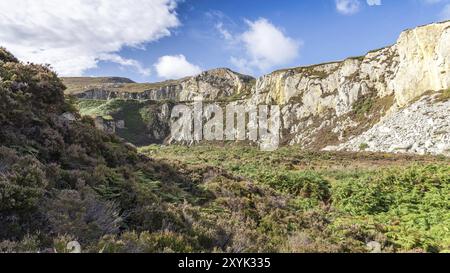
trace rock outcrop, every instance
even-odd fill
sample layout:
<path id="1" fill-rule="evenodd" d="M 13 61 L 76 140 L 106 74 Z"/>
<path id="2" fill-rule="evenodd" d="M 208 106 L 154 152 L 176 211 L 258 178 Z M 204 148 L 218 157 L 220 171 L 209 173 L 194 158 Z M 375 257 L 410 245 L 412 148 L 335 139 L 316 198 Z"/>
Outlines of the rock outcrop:
<path id="1" fill-rule="evenodd" d="M 433 105 L 432 99 L 414 103 L 416 99 L 426 94 L 431 97 L 437 92 L 450 89 L 450 21 L 428 25 L 404 31 L 394 45 L 369 52 L 365 56 L 349 58 L 344 61 L 280 70 L 254 80 L 252 77 L 239 74 L 227 69 L 218 69 L 204 72 L 198 76 L 157 84 L 141 92 L 125 92 L 119 88 L 112 90 L 105 85 L 78 93 L 79 98 L 108 100 L 114 98 L 163 101 L 191 101 L 200 96 L 206 101 L 234 101 L 247 106 L 266 104 L 276 104 L 281 106 L 282 128 L 282 144 L 297 144 L 306 149 L 338 149 L 359 150 L 362 142 L 368 142 L 369 150 L 393 152 L 401 151 L 420 153 L 426 152 L 438 154 L 444 153 L 449 142 L 448 102 Z M 439 119 L 437 131 L 441 131 L 440 141 L 436 141 L 435 136 L 428 133 L 434 128 L 423 127 L 415 133 L 407 132 L 396 134 L 400 137 L 395 140 L 380 133 L 379 128 L 384 126 L 383 122 L 392 123 L 390 130 L 404 130 L 396 125 L 406 125 L 423 116 L 422 110 L 434 113 L 429 115 L 429 119 Z M 395 148 L 410 142 L 416 143 L 419 147 Z M 430 101 L 427 105 L 421 105 L 425 101 Z M 429 137 L 431 142 L 424 143 Z M 427 124 L 431 122 L 423 120 Z"/>
<path id="2" fill-rule="evenodd" d="M 304 103 L 305 112 L 314 114 L 325 108 L 334 108 L 338 116 L 350 111 L 352 105 L 360 96 L 370 92 L 374 93 L 379 97 L 395 94 L 396 103 L 400 106 L 404 106 L 414 99 L 427 91 L 432 90 L 436 91 L 450 88 L 450 21 L 447 22 L 432 24 L 403 32 L 395 45 L 378 50 L 373 51 L 362 57 L 350 58 L 344 61 L 305 67 L 281 70 L 262 77 L 257 82 L 253 92 L 257 102 L 263 102 L 268 103 L 274 101 L 280 104 L 290 103 L 294 99 L 300 97 Z"/>
<path id="3" fill-rule="evenodd" d="M 392 46 L 370 52 L 363 57 L 349 58 L 344 61 L 277 71 L 258 79 L 252 91 L 251 104 L 269 104 L 276 103 L 283 106 L 283 121 L 285 143 L 298 144 L 306 148 L 323 148 L 330 145 L 345 142 L 369 129 L 388 113 L 395 112 L 400 108 L 407 106 L 416 98 L 429 91 L 437 91 L 449 89 L 450 83 L 450 21 L 432 24 L 403 32 L 397 42 Z"/>
<path id="4" fill-rule="evenodd" d="M 397 112 L 384 117 L 380 122 L 366 132 L 337 147 L 328 147 L 328 149 L 335 150 L 341 150 L 383 152 L 390 152 L 394 153 L 403 152 L 421 154 L 442 154 L 450 156 L 450 100 L 443 101 L 439 101 L 440 93 L 429 96 L 425 96 L 420 100 Z"/>
<path id="5" fill-rule="evenodd" d="M 249 92 L 255 79 L 250 76 L 240 74 L 225 68 L 220 68 L 203 72 L 199 75 L 178 80 L 174 80 L 152 84 L 118 83 L 105 82 L 98 84 L 87 84 L 82 91 L 74 92 L 75 96 L 82 99 L 90 99 L 107 100 L 119 98 L 124 99 L 150 100 L 157 101 L 191 101 L 197 97 L 202 96 L 204 100 L 213 101 L 226 99 L 244 94 Z M 66 85 L 68 85 L 69 89 L 73 89 L 73 87 L 68 79 L 66 79 Z"/>

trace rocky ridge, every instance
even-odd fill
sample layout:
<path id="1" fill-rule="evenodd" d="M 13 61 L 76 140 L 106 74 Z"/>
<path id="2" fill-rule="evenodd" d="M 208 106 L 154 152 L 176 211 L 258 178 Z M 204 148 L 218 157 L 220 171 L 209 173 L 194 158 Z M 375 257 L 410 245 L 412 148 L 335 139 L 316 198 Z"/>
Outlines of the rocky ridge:
<path id="1" fill-rule="evenodd" d="M 119 98 L 120 99 L 131 99 L 161 101 L 191 101 L 196 97 L 201 96 L 206 100 L 213 101 L 227 98 L 244 93 L 248 93 L 255 79 L 253 77 L 237 73 L 226 68 L 219 68 L 203 72 L 196 76 L 188 77 L 178 80 L 171 80 L 163 82 L 150 84 L 138 84 L 131 82 L 117 82 L 109 81 L 92 84 L 92 79 L 85 78 L 86 84 L 75 86 L 71 78 L 63 78 L 64 83 L 68 86 L 72 94 L 81 99 L 90 99 L 107 100 Z"/>
<path id="2" fill-rule="evenodd" d="M 447 101 L 440 104 L 429 103 L 422 105 L 426 98 L 450 87 L 450 21 L 428 25 L 404 31 L 394 45 L 370 52 L 361 57 L 349 58 L 343 61 L 310 66 L 279 70 L 255 80 L 249 76 L 245 76 L 226 69 L 207 71 L 197 76 L 170 82 L 157 88 L 140 92 L 112 92 L 108 89 L 84 91 L 78 94 L 78 98 L 103 99 L 117 98 L 164 101 L 191 101 L 200 94 L 207 101 L 236 101 L 247 106 L 262 104 L 279 104 L 282 110 L 282 144 L 297 144 L 306 149 L 339 149 L 358 150 L 363 142 L 369 146 L 368 150 L 392 152 L 404 152 L 444 154 L 449 141 Z M 439 113 L 429 118 L 437 118 L 442 121 L 444 129 L 441 133 L 441 141 L 427 143 L 425 152 L 422 148 L 424 139 L 432 136 L 424 132 L 415 134 L 400 134 L 400 139 L 394 140 L 375 133 L 380 123 L 390 120 L 395 124 L 408 124 L 423 114 L 420 109 Z M 420 146 L 413 149 L 395 149 L 391 147 L 413 142 Z M 366 136 L 370 139 L 380 137 L 383 141 L 367 141 Z M 420 96 L 425 96 L 423 101 L 415 102 Z M 409 109 L 409 114 L 405 114 L 405 109 Z M 419 107 L 414 107 L 415 103 L 419 103 Z"/>

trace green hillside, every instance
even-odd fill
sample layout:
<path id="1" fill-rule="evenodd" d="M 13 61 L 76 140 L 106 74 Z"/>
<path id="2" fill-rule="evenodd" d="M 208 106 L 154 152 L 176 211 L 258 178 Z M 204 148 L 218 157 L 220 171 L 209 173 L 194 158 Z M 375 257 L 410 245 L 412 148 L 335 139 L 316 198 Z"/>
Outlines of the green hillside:
<path id="1" fill-rule="evenodd" d="M 264 153 L 252 147 L 234 145 L 185 147 L 177 146 L 147 146 L 138 150 L 118 137 L 95 129 L 93 119 L 79 114 L 75 103 L 64 95 L 64 84 L 48 67 L 21 63 L 5 50 L 0 49 L 0 252 L 66 252 L 67 243 L 75 240 L 80 243 L 83 252 L 368 252 L 367 242 L 377 241 L 384 252 L 444 252 L 450 250 L 449 222 L 450 164 L 448 158 L 362 154 L 304 152 L 294 147 L 283 148 L 274 153 Z M 106 115 L 138 115 L 133 111 L 112 105 L 102 108 L 94 100 L 87 108 Z M 140 102 L 128 102 L 130 109 Z"/>

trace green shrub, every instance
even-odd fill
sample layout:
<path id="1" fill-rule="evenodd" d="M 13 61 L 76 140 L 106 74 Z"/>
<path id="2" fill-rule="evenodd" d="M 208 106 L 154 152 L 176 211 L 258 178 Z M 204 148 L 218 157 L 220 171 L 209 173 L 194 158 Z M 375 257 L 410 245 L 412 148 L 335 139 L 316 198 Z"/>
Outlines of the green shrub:
<path id="1" fill-rule="evenodd" d="M 19 157 L 13 150 L 0 146 L 0 212 L 15 210 L 21 210 L 21 211 L 33 209 L 38 205 L 45 193 L 48 182 L 45 176 L 44 168 L 41 163 L 32 157 L 31 156 Z"/>
<path id="2" fill-rule="evenodd" d="M 415 166 L 404 169 L 392 169 L 355 179 L 348 179 L 337 183 L 333 188 L 333 205 L 341 211 L 355 216 L 366 217 L 367 221 L 384 224 L 383 231 L 391 242 L 402 250 L 421 249 L 430 252 L 437 252 L 450 249 L 450 236 L 448 229 L 450 222 L 449 202 L 450 190 L 450 168 L 446 165 L 429 165 L 425 166 Z M 347 218 L 347 221 L 355 221 L 355 218 Z"/>
<path id="3" fill-rule="evenodd" d="M 0 47 L 0 61 L 7 62 L 18 62 L 18 59 L 16 58 L 9 52 L 4 48 L 2 47 Z"/>
<path id="4" fill-rule="evenodd" d="M 305 198 L 310 198 L 325 202 L 330 198 L 330 185 L 328 181 L 323 178 L 318 174 L 314 172 L 309 171 L 307 172 L 296 172 L 274 173 L 271 172 L 265 173 L 259 176 L 259 180 L 263 183 L 267 184 L 276 189 L 295 195 Z"/>
<path id="5" fill-rule="evenodd" d="M 122 218 L 120 217 L 114 204 L 96 199 L 92 193 L 87 193 L 81 194 L 77 191 L 69 190 L 64 190 L 56 193 L 56 196 L 48 200 L 44 206 L 46 217 L 51 228 L 56 234 L 64 235 L 65 234 L 73 236 L 82 243 L 86 243 L 94 241 L 107 234 L 117 234 L 122 223 Z"/>
<path id="6" fill-rule="evenodd" d="M 99 252 L 108 253 L 120 253 L 124 252 L 131 253 L 183 253 L 190 252 L 193 250 L 189 243 L 182 235 L 171 232 L 158 232 L 154 233 L 144 232 L 140 233 L 132 232 L 126 232 L 119 237 L 105 236 L 98 244 L 97 248 Z"/>
<path id="7" fill-rule="evenodd" d="M 375 214 L 389 210 L 390 200 L 388 194 L 380 184 L 372 182 L 370 175 L 363 178 L 355 179 L 350 178 L 345 180 L 339 181 L 333 189 L 333 202 L 334 206 L 344 211 L 353 215 Z"/>
<path id="8" fill-rule="evenodd" d="M 370 146 L 366 143 L 361 143 L 359 147 L 360 152 L 361 151 L 364 151 L 368 149 L 369 147 Z"/>
<path id="9" fill-rule="evenodd" d="M 0 253 L 35 253 L 39 251 L 39 247 L 40 243 L 39 239 L 35 236 L 26 235 L 19 241 L 11 241 L 7 240 L 3 241 L 0 241 Z"/>

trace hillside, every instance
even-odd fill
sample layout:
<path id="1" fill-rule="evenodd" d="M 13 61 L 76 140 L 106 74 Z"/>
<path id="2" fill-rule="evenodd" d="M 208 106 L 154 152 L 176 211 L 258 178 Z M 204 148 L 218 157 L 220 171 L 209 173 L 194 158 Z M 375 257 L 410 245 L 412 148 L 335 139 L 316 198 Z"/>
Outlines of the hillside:
<path id="1" fill-rule="evenodd" d="M 450 156 L 450 132 L 449 128 L 450 102 L 448 94 L 450 86 L 450 20 L 404 31 L 394 45 L 369 52 L 364 56 L 323 64 L 279 70 L 256 79 L 225 69 L 206 71 L 200 75 L 183 79 L 176 82 L 160 83 L 141 92 L 114 91 L 104 85 L 99 90 L 76 90 L 81 112 L 99 118 L 100 127 L 117 132 L 119 136 L 136 145 L 163 142 L 171 138 L 168 129 L 170 120 L 165 116 L 156 113 L 169 113 L 174 103 L 192 101 L 200 95 L 206 100 L 220 103 L 232 101 L 249 109 L 254 105 L 275 104 L 281 106 L 281 144 L 286 145 L 298 145 L 304 149 L 319 150 L 341 150 L 358 151 L 362 149 L 368 151 L 443 155 Z M 130 104 L 129 99 L 139 100 L 141 104 L 131 115 L 145 121 L 139 125 L 127 122 L 124 109 Z M 150 137 L 139 136 L 137 140 L 131 136 L 139 134 L 143 132 Z"/>
<path id="2" fill-rule="evenodd" d="M 21 63 L 4 49 L 0 50 L 0 252 L 67 252 L 66 243 L 75 240 L 80 243 L 83 252 L 379 252 L 440 252 L 450 250 L 448 201 L 450 171 L 448 158 L 401 156 L 382 154 L 322 153 L 305 152 L 299 147 L 281 149 L 271 155 L 246 146 L 207 146 L 193 147 L 173 146 L 167 147 L 151 146 L 137 150 L 113 135 L 95 129 L 93 118 L 79 116 L 70 99 L 64 98 L 62 82 L 45 66 Z"/>

